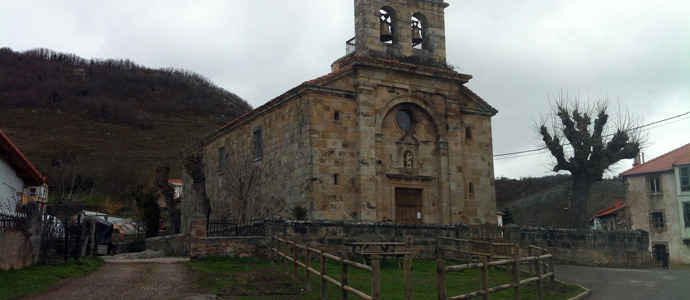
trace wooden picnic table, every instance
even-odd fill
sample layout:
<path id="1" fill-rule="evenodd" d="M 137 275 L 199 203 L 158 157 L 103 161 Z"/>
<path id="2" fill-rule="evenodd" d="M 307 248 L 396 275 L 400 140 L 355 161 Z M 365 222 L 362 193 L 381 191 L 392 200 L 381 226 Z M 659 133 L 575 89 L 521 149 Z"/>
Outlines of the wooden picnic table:
<path id="1" fill-rule="evenodd" d="M 347 253 L 348 257 L 353 256 L 362 256 L 363 258 L 364 264 L 366 264 L 366 258 L 373 256 L 382 256 L 384 263 L 387 256 L 394 256 L 396 259 L 400 268 L 400 258 L 410 254 L 409 252 L 398 251 L 398 247 L 407 244 L 402 242 L 385 242 L 373 241 L 371 242 L 347 242 L 343 244 L 351 249 Z"/>

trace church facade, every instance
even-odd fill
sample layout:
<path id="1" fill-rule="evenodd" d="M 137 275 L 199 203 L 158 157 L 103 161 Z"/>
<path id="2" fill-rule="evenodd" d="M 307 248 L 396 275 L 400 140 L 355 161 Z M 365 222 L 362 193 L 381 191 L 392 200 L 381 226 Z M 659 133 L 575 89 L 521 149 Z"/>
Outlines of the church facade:
<path id="1" fill-rule="evenodd" d="M 496 204 L 494 184 L 491 117 L 498 112 L 464 85 L 473 77 L 455 71 L 446 64 L 444 10 L 449 5 L 441 0 L 355 0 L 355 38 L 348 42 L 348 54 L 335 61 L 329 74 L 302 84 L 222 127 L 190 147 L 186 152 L 197 151 L 202 159 L 206 204 L 193 187 L 194 176 L 185 173 L 183 224 L 188 224 L 190 215 L 209 209 L 211 219 L 259 218 L 277 215 L 290 218 L 298 208 L 304 210 L 308 219 L 325 220 L 392 221 L 400 223 L 422 223 L 445 224 L 460 222 L 469 224 L 496 223 Z M 237 206 L 242 197 L 228 190 L 237 187 L 227 182 L 238 176 L 227 174 L 233 165 L 241 165 L 251 160 L 243 170 L 261 166 L 260 177 L 247 204 Z"/>

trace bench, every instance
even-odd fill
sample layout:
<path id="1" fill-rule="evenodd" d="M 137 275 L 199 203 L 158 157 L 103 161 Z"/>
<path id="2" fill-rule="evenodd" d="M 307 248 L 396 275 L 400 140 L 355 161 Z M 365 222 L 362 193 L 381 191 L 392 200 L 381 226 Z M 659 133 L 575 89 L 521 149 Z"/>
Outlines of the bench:
<path id="1" fill-rule="evenodd" d="M 386 257 L 395 257 L 399 268 L 401 267 L 400 260 L 400 258 L 405 258 L 403 257 L 407 256 L 411 254 L 408 252 L 359 252 L 355 253 L 349 252 L 349 254 L 362 256 L 364 264 L 366 264 L 366 260 L 368 256 L 371 261 L 371 257 L 375 257 L 378 256 L 383 258 L 382 262 L 385 262 Z"/>

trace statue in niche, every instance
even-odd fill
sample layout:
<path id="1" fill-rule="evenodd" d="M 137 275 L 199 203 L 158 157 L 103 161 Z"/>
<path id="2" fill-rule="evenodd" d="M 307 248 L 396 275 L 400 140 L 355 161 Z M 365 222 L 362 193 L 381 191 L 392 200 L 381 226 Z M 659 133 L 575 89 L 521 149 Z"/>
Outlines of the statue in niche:
<path id="1" fill-rule="evenodd" d="M 413 167 L 413 156 L 411 152 L 410 151 L 406 151 L 404 155 L 404 168 L 407 169 L 412 169 Z"/>

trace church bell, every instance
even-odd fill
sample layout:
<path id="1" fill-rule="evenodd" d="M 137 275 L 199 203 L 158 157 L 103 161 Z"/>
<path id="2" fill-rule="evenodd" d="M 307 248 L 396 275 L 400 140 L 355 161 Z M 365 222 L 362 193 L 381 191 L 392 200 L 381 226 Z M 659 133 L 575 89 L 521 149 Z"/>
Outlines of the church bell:
<path id="1" fill-rule="evenodd" d="M 393 40 L 393 36 L 391 30 L 391 26 L 389 22 L 387 21 L 390 15 L 386 14 L 382 14 L 381 16 L 380 25 L 380 41 L 385 42 L 387 42 Z"/>
<path id="2" fill-rule="evenodd" d="M 423 38 L 421 33 L 421 29 L 419 25 L 419 22 L 415 21 L 413 22 L 412 23 L 412 40 L 413 46 L 415 46 L 420 44 L 423 42 Z"/>

